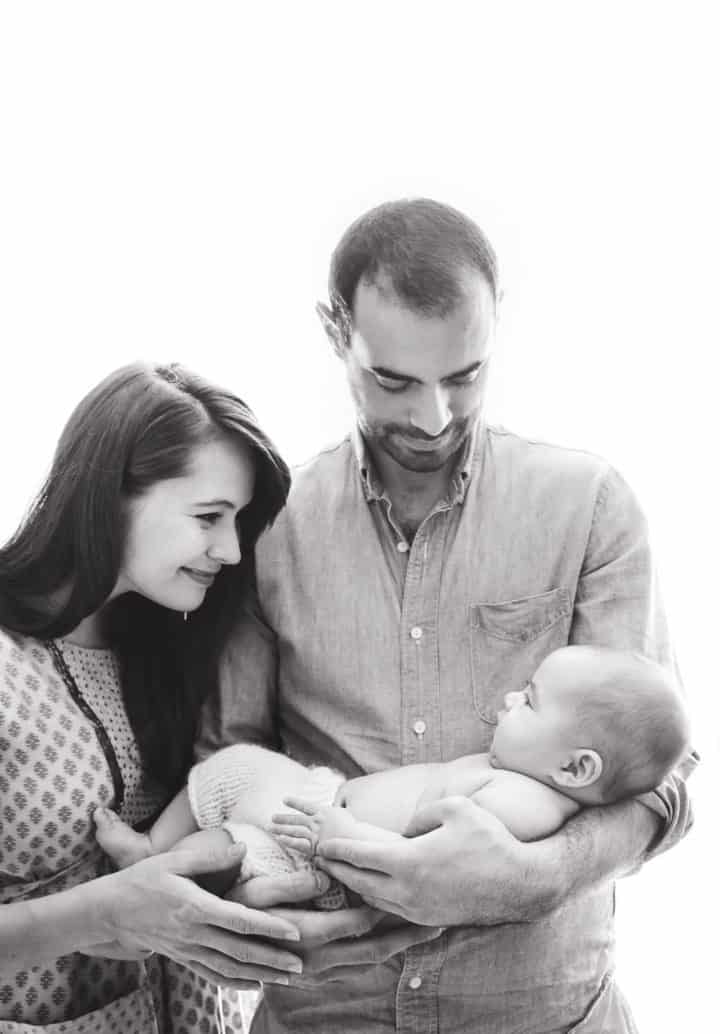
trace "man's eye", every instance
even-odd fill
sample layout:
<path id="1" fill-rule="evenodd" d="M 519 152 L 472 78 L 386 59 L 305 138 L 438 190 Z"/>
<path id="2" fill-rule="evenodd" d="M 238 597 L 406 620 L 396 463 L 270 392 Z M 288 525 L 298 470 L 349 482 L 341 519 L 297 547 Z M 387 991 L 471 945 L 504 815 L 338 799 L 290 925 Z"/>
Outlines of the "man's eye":
<path id="1" fill-rule="evenodd" d="M 386 378 L 376 374 L 375 377 L 377 384 L 385 391 L 393 393 L 398 393 L 404 391 L 408 386 L 410 382 Z"/>
<path id="2" fill-rule="evenodd" d="M 479 373 L 479 368 L 460 378 L 454 379 L 450 382 L 453 387 L 464 387 L 470 385 L 476 381 Z"/>

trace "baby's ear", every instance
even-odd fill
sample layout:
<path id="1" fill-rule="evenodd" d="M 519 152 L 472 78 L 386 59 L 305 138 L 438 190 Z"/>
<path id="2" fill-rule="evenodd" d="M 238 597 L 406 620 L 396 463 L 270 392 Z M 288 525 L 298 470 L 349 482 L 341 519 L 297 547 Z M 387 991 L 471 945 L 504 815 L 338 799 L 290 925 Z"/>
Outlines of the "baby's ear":
<path id="1" fill-rule="evenodd" d="M 577 748 L 570 753 L 565 763 L 553 772 L 552 777 L 556 785 L 570 789 L 586 788 L 596 783 L 602 774 L 603 764 L 602 759 L 596 751 L 590 748 Z"/>

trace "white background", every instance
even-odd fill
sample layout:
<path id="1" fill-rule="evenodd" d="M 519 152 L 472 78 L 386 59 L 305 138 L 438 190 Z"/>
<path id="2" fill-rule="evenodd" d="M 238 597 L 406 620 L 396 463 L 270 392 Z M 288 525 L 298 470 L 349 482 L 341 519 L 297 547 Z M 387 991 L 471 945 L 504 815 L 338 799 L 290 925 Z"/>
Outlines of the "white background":
<path id="1" fill-rule="evenodd" d="M 292 462 L 343 434 L 352 419 L 340 367 L 330 354 L 312 308 L 324 293 L 328 256 L 342 229 L 365 208 L 390 197 L 426 194 L 462 207 L 486 229 L 500 254 L 505 289 L 490 413 L 516 430 L 599 452 L 612 460 L 635 486 L 650 517 L 663 582 L 705 764 L 696 775 L 697 825 L 686 842 L 621 885 L 619 896 L 619 969 L 643 1033 L 708 1028 L 713 1012 L 717 924 L 715 801 L 718 735 L 716 450 L 719 240 L 718 77 L 711 3 L 420 3 L 182 3 L 26 3 L 0 6 L 0 339 L 2 496 L 0 539 L 9 536 L 46 470 L 56 437 L 73 403 L 108 370 L 136 358 L 183 361 L 244 395 Z"/>

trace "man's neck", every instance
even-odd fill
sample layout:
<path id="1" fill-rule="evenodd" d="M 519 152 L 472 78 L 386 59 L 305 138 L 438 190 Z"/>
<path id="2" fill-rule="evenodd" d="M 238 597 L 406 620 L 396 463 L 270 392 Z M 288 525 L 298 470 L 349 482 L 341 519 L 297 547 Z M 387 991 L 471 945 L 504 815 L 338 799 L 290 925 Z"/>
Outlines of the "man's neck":
<path id="1" fill-rule="evenodd" d="M 457 456 L 451 457 L 443 467 L 436 471 L 420 472 L 410 471 L 404 468 L 385 452 L 368 446 L 377 474 L 392 505 L 395 514 L 405 533 L 411 537 L 425 518 L 442 498 L 447 496 L 452 474 L 457 461 Z"/>

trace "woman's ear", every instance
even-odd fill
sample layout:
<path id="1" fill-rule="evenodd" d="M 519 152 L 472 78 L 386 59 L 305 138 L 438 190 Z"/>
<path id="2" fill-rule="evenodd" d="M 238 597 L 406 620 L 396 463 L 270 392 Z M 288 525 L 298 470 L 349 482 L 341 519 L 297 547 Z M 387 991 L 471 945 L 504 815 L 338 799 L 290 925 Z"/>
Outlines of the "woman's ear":
<path id="1" fill-rule="evenodd" d="M 553 781 L 559 786 L 574 789 L 586 788 L 596 783 L 602 774 L 603 762 L 598 752 L 590 748 L 577 748 L 571 752 L 564 764 L 552 773 Z"/>

